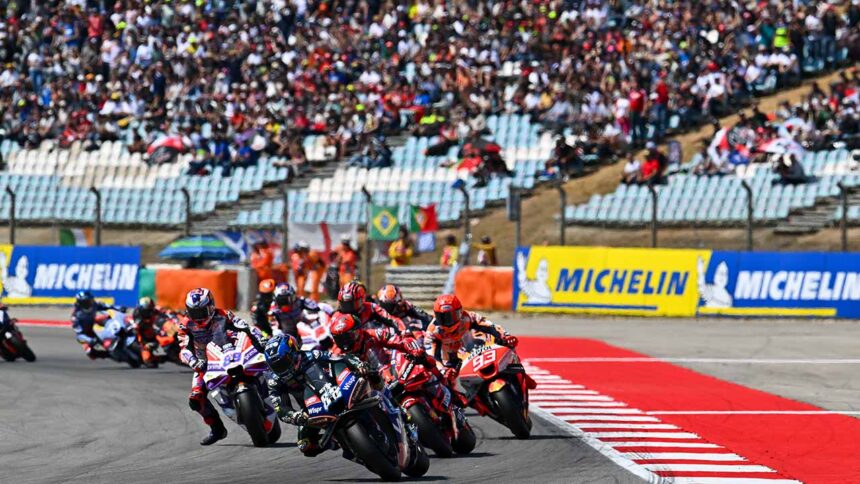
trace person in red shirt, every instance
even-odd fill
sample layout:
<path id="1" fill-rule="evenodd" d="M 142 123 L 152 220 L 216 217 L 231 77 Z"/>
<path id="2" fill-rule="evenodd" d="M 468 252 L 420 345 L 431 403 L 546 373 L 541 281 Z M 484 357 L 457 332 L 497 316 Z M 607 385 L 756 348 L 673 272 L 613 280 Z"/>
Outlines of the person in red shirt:
<path id="1" fill-rule="evenodd" d="M 645 137 L 645 117 L 646 93 L 638 85 L 634 85 L 628 96 L 631 127 L 631 142 L 634 146 L 641 145 Z"/>
<path id="2" fill-rule="evenodd" d="M 668 123 L 669 89 L 665 81 L 665 72 L 661 72 L 660 77 L 654 88 L 654 90 L 651 96 L 653 100 L 652 110 L 656 123 L 655 138 L 658 140 L 662 139 L 665 135 Z"/>

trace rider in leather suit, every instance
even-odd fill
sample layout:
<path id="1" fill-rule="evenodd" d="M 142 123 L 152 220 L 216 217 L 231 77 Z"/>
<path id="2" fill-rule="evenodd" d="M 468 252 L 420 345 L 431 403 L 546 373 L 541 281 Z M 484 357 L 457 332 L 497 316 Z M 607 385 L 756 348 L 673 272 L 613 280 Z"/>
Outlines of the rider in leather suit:
<path id="1" fill-rule="evenodd" d="M 376 299 L 378 304 L 391 315 L 400 319 L 411 329 L 426 330 L 432 320 L 432 316 L 414 305 L 403 297 L 399 288 L 395 285 L 391 284 L 386 284 L 378 291 Z"/>
<path id="2" fill-rule="evenodd" d="M 274 293 L 274 300 L 268 315 L 273 334 L 288 334 L 298 339 L 300 344 L 313 344 L 317 340 L 304 341 L 299 331 L 299 324 L 308 324 L 307 330 L 312 331 L 319 325 L 318 321 L 307 318 L 305 312 L 316 313 L 321 311 L 330 316 L 334 311 L 330 305 L 316 302 L 311 299 L 297 296 L 295 289 L 287 283 L 281 283 L 276 286 Z"/>
<path id="3" fill-rule="evenodd" d="M 105 358 L 109 356 L 107 351 L 93 348 L 93 346 L 97 341 L 93 328 L 96 321 L 96 314 L 112 309 L 121 312 L 125 312 L 126 308 L 121 306 L 107 305 L 96 300 L 90 291 L 79 291 L 75 296 L 75 303 L 71 318 L 72 326 L 76 334 L 76 339 L 83 347 L 86 354 L 90 359 Z"/>

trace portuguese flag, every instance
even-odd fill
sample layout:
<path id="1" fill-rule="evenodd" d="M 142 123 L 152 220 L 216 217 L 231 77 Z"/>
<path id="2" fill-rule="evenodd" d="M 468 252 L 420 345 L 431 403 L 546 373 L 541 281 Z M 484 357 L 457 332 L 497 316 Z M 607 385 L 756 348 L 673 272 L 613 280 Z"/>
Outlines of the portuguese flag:
<path id="1" fill-rule="evenodd" d="M 434 232 L 439 229 L 438 220 L 436 213 L 436 208 L 435 203 L 424 207 L 416 206 L 411 206 L 410 214 L 410 231 L 415 232 Z"/>

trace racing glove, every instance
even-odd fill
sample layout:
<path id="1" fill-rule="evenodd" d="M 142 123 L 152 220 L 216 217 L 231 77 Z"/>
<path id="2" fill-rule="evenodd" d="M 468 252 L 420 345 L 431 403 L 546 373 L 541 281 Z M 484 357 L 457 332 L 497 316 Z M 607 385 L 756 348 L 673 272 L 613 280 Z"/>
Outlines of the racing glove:
<path id="1" fill-rule="evenodd" d="M 447 368 L 444 373 L 444 378 L 447 386 L 454 386 L 456 382 L 458 375 L 458 370 L 455 368 Z"/>
<path id="2" fill-rule="evenodd" d="M 513 349 L 514 347 L 515 349 L 518 344 L 518 339 L 516 336 L 510 335 L 504 335 L 503 338 L 504 345 L 508 347 Z"/>
<path id="3" fill-rule="evenodd" d="M 284 415 L 280 417 L 280 420 L 291 425 L 302 426 L 306 424 L 308 420 L 308 416 L 305 412 L 301 411 L 289 411 Z"/>
<path id="4" fill-rule="evenodd" d="M 355 367 L 355 372 L 358 376 L 362 377 L 366 377 L 372 373 L 370 366 L 365 362 L 358 362 Z"/>
<path id="5" fill-rule="evenodd" d="M 200 372 L 204 372 L 206 371 L 207 363 L 205 360 L 199 359 L 195 359 L 190 365 L 191 368 L 195 371 Z"/>
<path id="6" fill-rule="evenodd" d="M 424 350 L 416 340 L 411 338 L 404 341 L 405 346 L 409 355 L 414 358 L 418 359 L 422 358 L 425 354 Z"/>

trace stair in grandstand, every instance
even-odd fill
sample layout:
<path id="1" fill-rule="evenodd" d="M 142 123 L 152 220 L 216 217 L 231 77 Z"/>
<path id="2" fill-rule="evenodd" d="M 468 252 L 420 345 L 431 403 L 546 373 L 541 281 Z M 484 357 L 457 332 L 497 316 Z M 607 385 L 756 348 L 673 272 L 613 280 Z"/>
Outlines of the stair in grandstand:
<path id="1" fill-rule="evenodd" d="M 436 297 L 442 293 L 449 276 L 449 269 L 437 266 L 408 266 L 404 267 L 386 267 L 385 278 L 387 283 L 399 286 L 405 298 L 417 306 L 429 312 L 432 311 L 432 307 Z"/>
<path id="2" fill-rule="evenodd" d="M 814 206 L 802 208 L 791 213 L 786 220 L 779 223 L 774 230 L 774 234 L 787 235 L 798 235 L 815 233 L 824 228 L 840 224 L 842 209 L 840 196 L 819 198 Z M 860 205 L 860 192 L 855 188 L 849 188 L 848 204 L 850 216 L 852 212 L 852 208 Z"/>
<path id="3" fill-rule="evenodd" d="M 331 177 L 337 168 L 346 164 L 342 162 L 314 162 L 311 169 L 287 183 L 280 186 L 266 187 L 261 191 L 246 195 L 242 195 L 236 203 L 222 207 L 217 207 L 213 213 L 204 219 L 192 222 L 192 234 L 203 234 L 230 228 L 231 223 L 235 220 L 240 211 L 258 210 L 266 200 L 282 200 L 281 186 L 286 187 L 289 191 L 305 189 L 313 178 L 326 177 Z"/>

